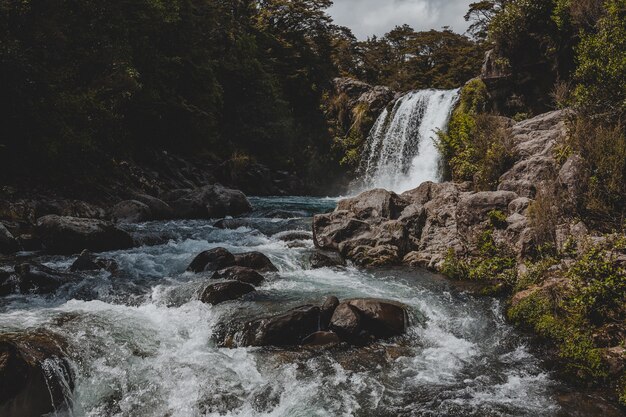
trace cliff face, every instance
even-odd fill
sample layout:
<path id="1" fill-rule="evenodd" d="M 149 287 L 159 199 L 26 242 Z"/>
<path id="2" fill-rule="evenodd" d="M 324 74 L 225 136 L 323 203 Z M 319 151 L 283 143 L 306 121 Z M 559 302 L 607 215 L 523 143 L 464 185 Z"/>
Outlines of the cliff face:
<path id="1" fill-rule="evenodd" d="M 554 111 L 515 124 L 509 129 L 514 165 L 500 177 L 496 190 L 475 192 L 471 183 L 424 183 L 415 189 L 399 195 L 379 188 L 340 202 L 335 212 L 316 216 L 313 223 L 314 242 L 318 248 L 333 250 L 359 265 L 374 266 L 397 264 L 430 268 L 455 278 L 481 280 L 510 295 L 509 318 L 521 325 L 532 328 L 556 348 L 575 379 L 601 381 L 615 385 L 624 376 L 626 353 L 623 347 L 626 340 L 626 257 L 623 237 L 603 235 L 595 231 L 575 214 L 583 192 L 580 179 L 584 174 L 581 158 L 576 155 L 557 160 L 558 144 L 565 138 L 568 111 Z"/>

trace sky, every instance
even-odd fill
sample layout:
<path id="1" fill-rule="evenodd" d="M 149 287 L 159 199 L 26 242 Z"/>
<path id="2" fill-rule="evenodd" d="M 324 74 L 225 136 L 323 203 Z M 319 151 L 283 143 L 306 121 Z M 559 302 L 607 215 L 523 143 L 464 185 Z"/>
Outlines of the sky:
<path id="1" fill-rule="evenodd" d="M 440 29 L 444 26 L 449 26 L 453 30 L 460 33 L 464 33 L 468 25 L 464 18 L 470 4 L 477 0 L 334 0 L 334 5 L 327 11 L 333 18 L 336 24 L 349 27 L 358 38 L 363 40 L 372 35 L 383 35 L 392 29 L 397 25 L 408 24 L 418 31 L 434 29 Z"/>

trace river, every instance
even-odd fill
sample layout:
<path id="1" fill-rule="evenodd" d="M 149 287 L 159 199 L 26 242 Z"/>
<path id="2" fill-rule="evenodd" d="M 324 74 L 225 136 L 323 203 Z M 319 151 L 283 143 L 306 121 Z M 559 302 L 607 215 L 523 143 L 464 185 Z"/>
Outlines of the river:
<path id="1" fill-rule="evenodd" d="M 119 272 L 114 275 L 103 271 L 84 274 L 79 281 L 64 286 L 52 296 L 16 295 L 0 299 L 0 332 L 45 329 L 59 334 L 69 341 L 71 359 L 76 375 L 71 416 L 145 416 L 166 417 L 215 416 L 481 416 L 582 416 L 612 415 L 609 406 L 556 380 L 533 350 L 529 339 L 506 323 L 501 303 L 495 298 L 474 296 L 439 276 L 423 270 L 387 269 L 372 271 L 351 267 L 310 269 L 309 258 L 314 249 L 312 240 L 282 241 L 280 232 L 310 229 L 310 216 L 334 209 L 335 199 L 287 198 L 251 198 L 255 211 L 235 230 L 214 228 L 211 221 L 172 221 L 127 225 L 134 235 L 145 240 L 161 240 L 159 244 L 103 254 L 119 263 Z M 405 337 L 363 348 L 339 347 L 328 349 L 219 348 L 216 336 L 226 324 L 276 313 L 307 303 L 321 303 L 327 295 L 382 298 L 400 301 L 409 307 L 412 323 Z M 211 306 L 197 300 L 199 290 L 207 283 L 208 275 L 184 272 L 189 263 L 198 252 L 221 245 L 235 253 L 256 250 L 269 256 L 280 272 L 266 275 L 267 280 L 252 298 Z M 58 269 L 68 268 L 75 258 L 21 254 Z"/>

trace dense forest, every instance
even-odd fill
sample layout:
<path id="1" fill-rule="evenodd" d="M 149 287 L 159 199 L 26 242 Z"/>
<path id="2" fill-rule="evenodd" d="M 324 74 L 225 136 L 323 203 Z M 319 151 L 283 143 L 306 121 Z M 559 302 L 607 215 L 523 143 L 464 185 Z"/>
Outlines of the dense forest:
<path id="1" fill-rule="evenodd" d="M 355 77 L 373 84 L 386 84 L 399 91 L 425 87 L 458 87 L 478 73 L 484 52 L 476 41 L 447 30 L 417 33 L 407 25 L 396 28 L 383 37 L 358 42 L 349 29 L 335 25 L 326 12 L 331 0 L 178 0 L 165 2 L 157 0 L 98 2 L 89 1 L 5 1 L 1 3 L 2 37 L 0 56 L 3 126 L 0 160 L 7 179 L 28 178 L 55 183 L 95 180 L 106 173 L 114 159 L 150 160 L 153 151 L 162 150 L 217 162 L 232 159 L 241 163 L 256 161 L 275 169 L 296 170 L 301 177 L 321 184 L 340 173 L 341 147 L 334 146 L 321 105 L 332 91 L 332 79 L 339 76 Z"/>

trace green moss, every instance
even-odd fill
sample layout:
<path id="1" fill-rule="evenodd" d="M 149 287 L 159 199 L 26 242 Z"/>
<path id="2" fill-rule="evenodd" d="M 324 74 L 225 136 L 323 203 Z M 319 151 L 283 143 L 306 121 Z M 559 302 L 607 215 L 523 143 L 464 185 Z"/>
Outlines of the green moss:
<path id="1" fill-rule="evenodd" d="M 492 226 L 497 229 L 504 229 L 508 226 L 507 219 L 507 215 L 503 211 L 499 210 L 493 210 L 488 213 L 488 218 Z"/>

